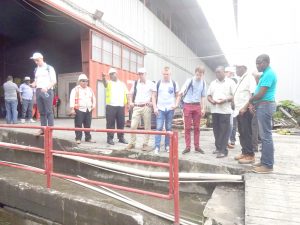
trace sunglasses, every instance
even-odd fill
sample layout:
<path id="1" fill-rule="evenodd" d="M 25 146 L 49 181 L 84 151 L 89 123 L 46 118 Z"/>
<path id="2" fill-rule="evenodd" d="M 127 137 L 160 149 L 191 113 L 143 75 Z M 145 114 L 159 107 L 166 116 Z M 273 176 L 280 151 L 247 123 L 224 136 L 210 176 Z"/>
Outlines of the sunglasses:
<path id="1" fill-rule="evenodd" d="M 88 80 L 80 80 L 80 82 L 88 82 Z"/>

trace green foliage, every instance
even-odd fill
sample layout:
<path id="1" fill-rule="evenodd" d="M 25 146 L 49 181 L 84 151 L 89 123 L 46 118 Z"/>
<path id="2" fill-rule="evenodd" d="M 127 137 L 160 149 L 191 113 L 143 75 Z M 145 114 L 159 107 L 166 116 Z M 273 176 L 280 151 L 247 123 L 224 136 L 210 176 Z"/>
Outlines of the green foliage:
<path id="1" fill-rule="evenodd" d="M 300 106 L 295 104 L 293 101 L 289 100 L 284 100 L 279 102 L 278 107 L 282 107 L 294 117 L 296 117 L 300 116 Z M 274 116 L 276 118 L 283 118 L 283 114 L 279 111 L 277 111 Z"/>

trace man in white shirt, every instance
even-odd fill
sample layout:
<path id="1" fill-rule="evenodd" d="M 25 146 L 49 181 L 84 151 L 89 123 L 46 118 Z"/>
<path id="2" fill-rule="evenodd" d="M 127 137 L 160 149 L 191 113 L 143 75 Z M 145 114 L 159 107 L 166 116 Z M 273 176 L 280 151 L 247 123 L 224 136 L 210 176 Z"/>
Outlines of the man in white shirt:
<path id="1" fill-rule="evenodd" d="M 211 109 L 213 124 L 213 129 L 215 140 L 216 151 L 212 153 L 217 153 L 217 158 L 222 158 L 228 156 L 227 142 L 228 144 L 228 135 L 230 127 L 230 118 L 232 111 L 231 106 L 231 102 L 233 98 L 233 94 L 235 89 L 235 85 L 234 81 L 230 79 L 225 77 L 224 66 L 220 66 L 216 68 L 216 75 L 217 79 L 213 81 L 210 85 L 207 93 L 207 97 L 208 101 L 212 104 Z"/>
<path id="2" fill-rule="evenodd" d="M 36 97 L 37 105 L 40 115 L 41 126 L 54 126 L 54 117 L 52 108 L 53 102 L 53 95 L 54 97 L 53 88 L 56 83 L 56 73 L 53 67 L 49 65 L 45 62 L 42 54 L 36 51 L 30 59 L 33 59 L 37 66 L 34 73 L 35 77 L 34 81 L 31 85 L 32 87 L 36 87 Z M 37 136 L 45 134 L 43 130 L 39 130 Z"/>
<path id="3" fill-rule="evenodd" d="M 88 85 L 88 79 L 86 75 L 84 74 L 80 74 L 78 78 L 78 85 L 72 89 L 70 96 L 70 101 L 71 115 L 75 115 L 74 121 L 76 129 L 77 128 L 82 128 L 82 126 L 85 128 L 91 128 L 92 112 L 96 106 L 96 99 L 94 94 L 92 90 Z M 75 131 L 75 135 L 76 135 L 75 139 L 77 144 L 81 144 L 82 135 L 82 131 Z M 96 142 L 92 140 L 90 132 L 86 131 L 85 134 L 85 141 L 88 142 L 94 143 Z"/>
<path id="4" fill-rule="evenodd" d="M 125 106 L 128 102 L 128 90 L 124 82 L 120 81 L 117 76 L 117 70 L 114 68 L 110 68 L 109 71 L 110 81 L 106 81 L 104 73 L 102 76 L 104 86 L 106 89 L 106 129 L 115 129 L 115 123 L 117 123 L 117 129 L 123 130 L 125 123 Z M 113 137 L 114 139 L 114 133 L 108 131 L 107 136 L 107 144 L 114 145 Z M 124 133 L 117 133 L 118 138 L 120 143 L 127 144 L 129 143 L 124 139 Z"/>
<path id="5" fill-rule="evenodd" d="M 19 90 L 20 90 L 20 94 L 21 96 L 20 101 L 22 105 L 22 112 L 21 123 L 25 123 L 26 116 L 29 122 L 35 122 L 32 118 L 33 99 L 33 90 L 31 86 L 30 88 L 30 77 L 26 76 L 24 79 L 24 83 L 21 84 Z"/>
<path id="6" fill-rule="evenodd" d="M 234 158 L 241 164 L 247 164 L 255 162 L 255 156 L 252 139 L 252 123 L 253 115 L 248 108 L 249 104 L 249 99 L 252 97 L 256 87 L 256 83 L 255 79 L 251 73 L 247 73 L 247 67 L 243 64 L 237 64 L 236 67 L 236 73 L 240 78 L 236 88 L 234 97 L 235 109 L 234 115 L 237 116 L 240 143 L 242 148 L 242 153 Z"/>
<path id="7" fill-rule="evenodd" d="M 155 90 L 155 84 L 151 81 L 146 79 L 146 72 L 145 68 L 139 68 L 138 73 L 139 79 L 135 81 L 130 91 L 130 96 L 129 100 L 130 104 L 130 107 L 132 107 L 133 111 L 131 122 L 131 129 L 136 130 L 142 118 L 144 122 L 144 130 L 151 130 L 151 122 L 152 104 L 151 100 L 153 94 Z M 135 148 L 136 138 L 136 134 L 131 134 L 131 138 L 127 149 L 131 149 Z M 149 134 L 145 134 L 143 142 L 143 146 L 142 150 L 148 150 Z"/>
<path id="8" fill-rule="evenodd" d="M 171 79 L 171 73 L 169 67 L 164 67 L 162 74 L 163 74 L 163 79 L 157 82 L 156 87 L 155 93 L 153 96 L 152 100 L 154 112 L 156 115 L 156 131 L 162 131 L 164 123 L 165 125 L 165 131 L 172 131 L 172 124 L 174 113 L 175 108 L 177 107 L 176 102 L 176 98 L 178 97 L 179 87 L 177 83 Z M 155 135 L 155 145 L 154 154 L 158 154 L 160 150 L 161 135 Z M 165 149 L 168 153 L 169 150 L 170 142 L 168 135 L 165 138 Z"/>

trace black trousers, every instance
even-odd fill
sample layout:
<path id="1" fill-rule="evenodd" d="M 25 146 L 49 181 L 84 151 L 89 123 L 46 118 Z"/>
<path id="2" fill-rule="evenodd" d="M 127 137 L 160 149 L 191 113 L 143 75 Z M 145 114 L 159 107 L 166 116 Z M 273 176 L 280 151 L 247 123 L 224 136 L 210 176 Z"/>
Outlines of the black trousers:
<path id="1" fill-rule="evenodd" d="M 238 115 L 237 117 L 238 125 L 238 129 L 240 136 L 239 136 L 241 147 L 242 145 L 242 154 L 251 155 L 249 156 L 254 156 L 253 142 L 252 139 L 252 123 L 253 115 L 248 109 L 243 115 Z"/>
<path id="2" fill-rule="evenodd" d="M 226 114 L 212 113 L 213 129 L 213 134 L 214 132 L 216 150 L 220 152 L 221 153 L 228 154 L 227 143 L 228 145 L 228 135 L 230 127 L 230 118 L 231 114 Z"/>
<path id="3" fill-rule="evenodd" d="M 78 128 L 82 128 L 82 126 L 85 128 L 89 128 L 91 127 L 92 113 L 87 110 L 86 112 L 83 112 L 77 109 L 75 109 L 76 114 L 74 119 L 75 127 Z M 75 135 L 76 135 L 75 139 L 77 140 L 81 140 L 82 138 L 82 131 L 75 131 Z M 91 140 L 91 136 L 90 132 L 85 132 L 85 140 L 87 141 Z"/>
<path id="4" fill-rule="evenodd" d="M 109 129 L 115 129 L 115 124 L 117 124 L 117 129 L 124 129 L 125 121 L 125 107 L 115 106 L 106 105 L 106 128 Z M 114 133 L 107 133 L 107 140 L 112 140 L 114 137 Z M 119 140 L 124 138 L 124 133 L 118 133 L 117 135 Z"/>

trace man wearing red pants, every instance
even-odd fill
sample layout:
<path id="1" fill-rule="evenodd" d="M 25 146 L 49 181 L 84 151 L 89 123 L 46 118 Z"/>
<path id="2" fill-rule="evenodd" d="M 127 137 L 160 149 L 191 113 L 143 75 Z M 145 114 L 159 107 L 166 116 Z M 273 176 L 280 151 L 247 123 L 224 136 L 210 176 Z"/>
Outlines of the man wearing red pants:
<path id="1" fill-rule="evenodd" d="M 183 104 L 184 121 L 185 129 L 185 139 L 186 147 L 182 154 L 190 153 L 191 149 L 191 127 L 193 123 L 194 129 L 194 143 L 195 151 L 204 155 L 204 151 L 200 147 L 199 138 L 200 140 L 200 121 L 201 117 L 205 115 L 205 108 L 206 84 L 204 78 L 205 68 L 202 66 L 200 66 L 195 69 L 195 76 L 192 78 L 187 80 L 183 86 L 179 94 L 178 103 L 180 98 L 182 98 Z"/>

